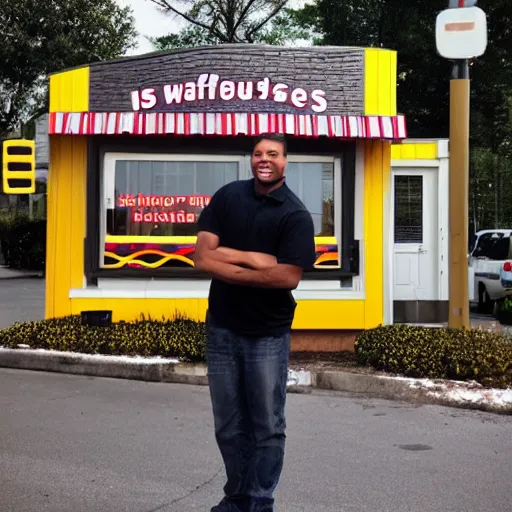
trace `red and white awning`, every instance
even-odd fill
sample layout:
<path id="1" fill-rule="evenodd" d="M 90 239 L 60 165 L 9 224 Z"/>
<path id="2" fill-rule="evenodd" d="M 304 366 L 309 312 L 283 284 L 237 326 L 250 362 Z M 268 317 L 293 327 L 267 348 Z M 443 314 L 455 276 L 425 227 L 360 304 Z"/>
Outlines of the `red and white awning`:
<path id="1" fill-rule="evenodd" d="M 282 133 L 295 136 L 314 137 L 377 139 L 402 140 L 407 137 L 405 118 L 401 116 L 333 116 L 313 115 L 234 113 L 143 113 L 137 112 L 115 113 L 66 113 L 56 112 L 49 115 L 49 133 L 65 135 L 206 135 L 229 136 L 243 135 L 256 136 L 262 133 Z"/>

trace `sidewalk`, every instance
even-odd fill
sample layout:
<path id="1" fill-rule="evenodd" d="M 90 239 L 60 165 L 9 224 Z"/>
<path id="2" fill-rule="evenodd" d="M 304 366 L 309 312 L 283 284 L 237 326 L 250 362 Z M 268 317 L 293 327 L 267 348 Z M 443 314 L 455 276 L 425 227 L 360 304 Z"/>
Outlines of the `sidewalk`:
<path id="1" fill-rule="evenodd" d="M 43 272 L 41 271 L 14 270 L 0 264 L 0 280 L 12 279 L 35 278 L 39 278 L 43 277 Z"/>
<path id="2" fill-rule="evenodd" d="M 310 393 L 316 390 L 341 391 L 357 396 L 405 401 L 423 404 L 434 404 L 473 409 L 506 414 L 512 414 L 512 389 L 488 389 L 474 382 L 459 382 L 443 380 L 405 378 L 375 371 L 368 368 L 354 368 L 325 364 L 291 364 L 288 376 L 288 391 L 298 393 Z M 0 367 L 51 372 L 167 383 L 207 385 L 207 372 L 204 364 L 187 364 L 172 359 L 98 355 L 88 355 L 76 353 L 29 349 L 23 345 L 16 349 L 0 348 Z"/>

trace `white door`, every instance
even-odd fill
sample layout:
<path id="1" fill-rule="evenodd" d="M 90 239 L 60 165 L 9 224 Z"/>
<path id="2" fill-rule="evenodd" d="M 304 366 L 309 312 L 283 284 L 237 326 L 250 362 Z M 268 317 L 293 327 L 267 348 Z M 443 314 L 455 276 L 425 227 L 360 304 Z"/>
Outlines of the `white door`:
<path id="1" fill-rule="evenodd" d="M 393 300 L 438 300 L 439 287 L 438 242 L 438 168 L 408 169 L 393 169 L 393 201 L 394 271 L 394 292 Z"/>

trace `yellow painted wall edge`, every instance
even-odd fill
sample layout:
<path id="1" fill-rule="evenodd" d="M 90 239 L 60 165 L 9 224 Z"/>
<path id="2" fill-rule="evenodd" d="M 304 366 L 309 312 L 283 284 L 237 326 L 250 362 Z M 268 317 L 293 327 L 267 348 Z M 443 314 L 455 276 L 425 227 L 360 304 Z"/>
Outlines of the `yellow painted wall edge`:
<path id="1" fill-rule="evenodd" d="M 49 112 L 87 112 L 89 109 L 89 85 L 90 67 L 83 67 L 55 74 L 50 76 L 50 86 L 49 90 L 50 94 L 50 103 Z"/>
<path id="2" fill-rule="evenodd" d="M 70 288 L 81 288 L 83 284 L 83 272 L 84 266 L 83 245 L 86 229 L 86 202 L 87 137 L 83 136 L 66 137 L 62 136 L 50 136 L 50 152 L 51 156 L 49 169 L 48 188 L 46 279 L 45 314 L 47 318 L 69 315 L 71 311 L 71 303 L 68 297 Z"/>
<path id="3" fill-rule="evenodd" d="M 69 298 L 70 288 L 83 288 L 83 243 L 86 228 L 85 211 L 87 138 L 83 136 L 68 137 L 62 136 L 52 136 L 48 199 L 47 271 L 46 286 L 46 318 L 60 317 L 72 314 L 79 314 L 82 310 L 105 309 L 113 310 L 113 321 L 137 319 L 143 312 L 155 318 L 172 315 L 176 310 L 196 319 L 204 319 L 207 303 L 205 299 L 106 299 Z M 299 300 L 293 328 L 298 329 L 359 329 L 375 327 L 383 322 L 384 311 L 383 266 L 383 209 L 385 195 L 389 190 L 390 162 L 390 143 L 378 141 L 360 141 L 364 148 L 365 162 L 364 191 L 364 228 L 366 300 Z"/>
<path id="4" fill-rule="evenodd" d="M 364 115 L 393 116 L 397 115 L 397 51 L 374 48 L 364 48 Z"/>
<path id="5" fill-rule="evenodd" d="M 393 144 L 391 150 L 391 160 L 430 160 L 438 158 L 438 142 L 425 140 L 427 141 L 405 141 L 400 144 Z"/>

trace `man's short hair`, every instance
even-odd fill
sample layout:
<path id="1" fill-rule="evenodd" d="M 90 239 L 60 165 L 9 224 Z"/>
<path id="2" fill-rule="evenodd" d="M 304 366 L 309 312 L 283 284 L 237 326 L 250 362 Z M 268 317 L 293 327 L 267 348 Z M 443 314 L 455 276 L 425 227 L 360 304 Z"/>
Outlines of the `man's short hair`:
<path id="1" fill-rule="evenodd" d="M 280 133 L 264 133 L 266 134 L 261 134 L 255 138 L 253 148 L 260 142 L 264 140 L 268 140 L 281 143 L 283 147 L 283 152 L 284 156 L 287 156 L 287 143 L 285 135 Z"/>

